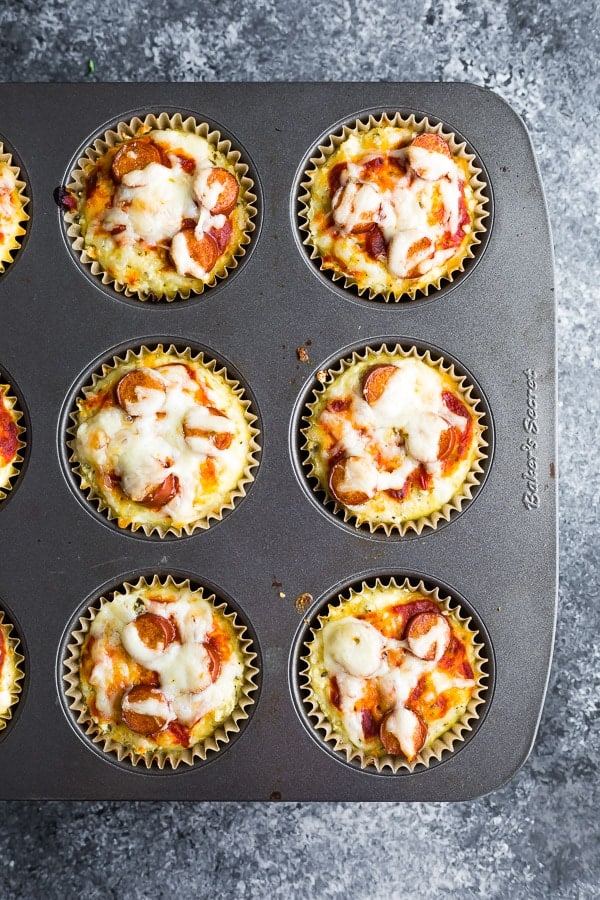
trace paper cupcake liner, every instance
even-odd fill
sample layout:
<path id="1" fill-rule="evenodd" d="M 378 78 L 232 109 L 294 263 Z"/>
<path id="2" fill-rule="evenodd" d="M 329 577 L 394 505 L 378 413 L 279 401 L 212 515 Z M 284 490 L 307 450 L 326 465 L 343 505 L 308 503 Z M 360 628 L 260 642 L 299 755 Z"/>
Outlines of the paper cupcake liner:
<path id="1" fill-rule="evenodd" d="M 0 275 L 4 272 L 7 266 L 11 264 L 14 258 L 15 253 L 21 247 L 21 238 L 26 234 L 26 230 L 22 223 L 28 222 L 30 218 L 25 209 L 29 201 L 26 191 L 27 187 L 25 182 L 20 179 L 20 169 L 16 166 L 12 164 L 12 154 L 5 152 L 3 143 L 0 140 L 0 171 L 4 166 L 8 167 L 15 177 L 16 181 L 15 185 L 18 191 L 19 198 L 22 208 L 18 223 L 14 233 L 6 249 L 6 255 L 0 254 Z"/>
<path id="2" fill-rule="evenodd" d="M 489 678 L 484 669 L 487 662 L 484 644 L 478 640 L 479 633 L 472 625 L 472 617 L 464 614 L 459 605 L 448 596 L 441 596 L 438 588 L 428 589 L 421 580 L 416 585 L 407 578 L 399 585 L 394 578 L 383 580 L 377 578 L 372 589 L 364 581 L 359 589 L 350 588 L 338 597 L 338 602 L 328 604 L 327 613 L 317 616 L 318 625 L 310 630 L 310 637 L 303 643 L 307 653 L 301 656 L 299 674 L 303 703 L 311 724 L 321 740 L 349 762 L 360 766 L 362 770 L 375 769 L 378 773 L 389 769 L 394 775 L 403 769 L 412 773 L 418 766 L 428 768 L 433 761 L 439 762 L 444 755 L 453 752 L 457 746 L 464 741 L 480 716 L 480 708 L 489 685 L 483 683 Z M 476 686 L 463 715 L 428 746 L 424 747 L 413 761 L 384 752 L 380 757 L 355 746 L 330 723 L 322 709 L 312 688 L 309 675 L 312 654 L 318 634 L 328 619 L 329 609 L 336 608 L 357 597 L 388 589 L 408 590 L 436 602 L 442 611 L 458 622 L 472 634 L 474 657 L 473 673 Z"/>
<path id="3" fill-rule="evenodd" d="M 135 290 L 110 275 L 87 249 L 80 223 L 79 209 L 66 209 L 64 217 L 67 227 L 67 234 L 77 255 L 85 266 L 106 285 L 128 297 L 154 302 L 158 300 L 169 302 L 188 299 L 192 294 L 199 295 L 225 278 L 238 266 L 240 258 L 246 254 L 246 247 L 256 226 L 254 220 L 257 213 L 253 181 L 248 174 L 248 165 L 241 160 L 241 153 L 233 148 L 230 141 L 223 138 L 217 130 L 210 130 L 208 123 L 199 123 L 192 117 L 182 118 L 181 114 L 170 115 L 164 112 L 157 115 L 151 114 L 142 119 L 135 117 L 130 122 L 121 122 L 98 138 L 88 147 L 70 176 L 66 191 L 79 202 L 84 193 L 87 174 L 104 154 L 113 147 L 154 130 L 164 130 L 169 129 L 194 133 L 207 140 L 211 146 L 224 156 L 237 175 L 246 214 L 245 228 L 232 258 L 225 264 L 219 263 L 208 282 L 197 280 L 195 288 L 181 288 L 173 292 L 162 292 Z"/>
<path id="4" fill-rule="evenodd" d="M 457 274 L 464 271 L 466 260 L 473 258 L 487 228 L 483 220 L 490 215 L 484 207 L 489 201 L 485 193 L 486 183 L 481 177 L 483 172 L 476 164 L 476 157 L 467 151 L 467 143 L 458 140 L 454 133 L 446 130 L 441 122 L 434 124 L 426 117 L 417 117 L 413 114 L 406 118 L 398 112 L 391 117 L 385 113 L 379 116 L 369 115 L 366 120 L 358 119 L 350 125 L 344 125 L 339 133 L 331 134 L 326 142 L 316 148 L 316 153 L 310 160 L 300 185 L 299 204 L 300 231 L 305 235 L 302 242 L 309 250 L 311 259 L 319 262 L 320 269 L 335 282 L 342 281 L 344 288 L 355 288 L 361 297 L 366 295 L 369 300 L 382 300 L 388 302 L 411 301 L 419 295 L 427 296 L 430 291 L 438 290 L 445 282 L 451 283 Z M 310 221 L 311 192 L 314 177 L 319 169 L 351 134 L 361 135 L 377 127 L 392 127 L 405 129 L 410 140 L 422 133 L 438 134 L 446 140 L 454 157 L 466 160 L 468 165 L 469 183 L 473 193 L 474 208 L 471 241 L 459 261 L 453 264 L 451 271 L 444 272 L 422 286 L 412 286 L 404 284 L 386 291 L 371 287 L 367 284 L 361 285 L 357 279 L 341 270 L 325 264 L 311 234 Z M 398 278 L 399 283 L 409 280 Z"/>
<path id="5" fill-rule="evenodd" d="M 22 453 L 26 445 L 23 439 L 26 429 L 19 423 L 23 416 L 23 412 L 19 409 L 17 400 L 12 394 L 10 385 L 0 383 L 0 398 L 11 415 L 16 426 L 18 442 L 17 445 L 17 453 L 14 460 L 5 466 L 0 465 L 0 501 L 4 500 L 12 488 L 12 484 L 15 478 L 19 473 L 22 464 L 24 460 Z"/>
<path id="6" fill-rule="evenodd" d="M 7 693 L 7 698 L 2 698 L 2 703 L 0 707 L 0 733 L 6 728 L 13 714 L 13 710 L 19 699 L 22 688 L 21 683 L 24 677 L 24 671 L 22 665 L 24 661 L 24 657 L 19 651 L 20 640 L 13 634 L 13 626 L 4 619 L 4 613 L 0 609 L 0 632 L 3 636 L 8 648 L 7 658 L 4 662 L 5 666 L 8 659 L 12 659 L 12 663 L 14 667 L 14 673 L 8 684 Z M 0 689 L 3 682 L 0 678 Z"/>
<path id="7" fill-rule="evenodd" d="M 233 510 L 240 499 L 246 495 L 250 483 L 254 481 L 254 471 L 258 464 L 257 454 L 260 450 L 258 439 L 257 417 L 251 410 L 251 402 L 244 397 L 244 388 L 229 376 L 224 366 L 220 367 L 215 359 L 206 358 L 203 352 L 193 352 L 188 348 L 181 350 L 171 343 L 165 350 L 162 344 L 149 346 L 143 345 L 136 350 L 129 348 L 123 356 L 114 356 L 110 363 L 102 363 L 100 375 L 96 371 L 92 376 L 92 383 L 85 386 L 78 392 L 78 396 L 86 398 L 94 394 L 99 383 L 113 372 L 118 372 L 120 376 L 141 363 L 145 354 L 165 354 L 165 363 L 171 362 L 196 363 L 218 376 L 229 386 L 239 401 L 249 428 L 250 438 L 246 465 L 240 479 L 218 508 L 192 522 L 180 527 L 153 523 L 132 521 L 121 524 L 120 518 L 96 490 L 77 457 L 76 436 L 79 420 L 77 408 L 70 411 L 71 426 L 67 428 L 67 445 L 71 453 L 69 460 L 72 471 L 77 477 L 80 488 L 90 503 L 111 522 L 115 522 L 119 528 L 135 532 L 141 530 L 147 536 L 156 535 L 162 539 L 169 535 L 177 537 L 188 536 L 199 530 L 205 530 L 222 519 L 226 511 Z"/>
<path id="8" fill-rule="evenodd" d="M 488 444 L 483 435 L 487 427 L 483 422 L 484 412 L 478 408 L 479 400 L 473 393 L 473 386 L 467 381 L 467 377 L 457 374 L 454 365 L 441 358 L 433 358 L 429 350 L 419 351 L 414 345 L 407 349 L 398 344 L 391 348 L 384 344 L 375 348 L 368 346 L 362 352 L 354 351 L 351 357 L 341 359 L 336 367 L 316 373 L 319 386 L 313 389 L 314 399 L 306 404 L 307 413 L 302 416 L 302 421 L 308 424 L 300 430 L 304 440 L 301 450 L 304 456 L 303 467 L 316 495 L 324 495 L 325 505 L 333 510 L 334 514 L 345 522 L 354 524 L 356 528 L 367 528 L 371 532 L 384 531 L 387 536 L 397 532 L 401 537 L 411 531 L 419 535 L 426 529 L 435 529 L 440 523 L 449 521 L 473 495 L 473 489 L 479 486 L 484 472 L 482 464 L 488 457 L 486 450 Z M 381 360 L 382 354 L 386 357 L 418 359 L 435 369 L 439 369 L 453 380 L 462 400 L 474 417 L 474 424 L 478 434 L 476 451 L 471 467 L 458 491 L 438 509 L 424 516 L 399 522 L 372 521 L 366 511 L 352 510 L 343 505 L 331 494 L 328 483 L 323 485 L 313 458 L 314 454 L 311 447 L 310 429 L 319 403 L 334 380 L 351 367 L 369 360 L 374 364 Z"/>
<path id="9" fill-rule="evenodd" d="M 126 595 L 144 588 L 154 589 L 161 587 L 188 590 L 210 602 L 217 613 L 228 621 L 235 631 L 244 663 L 244 679 L 240 688 L 236 706 L 227 718 L 218 724 L 212 734 L 188 748 L 156 748 L 140 753 L 118 742 L 102 731 L 102 725 L 92 717 L 82 692 L 79 673 L 82 647 L 93 621 L 104 605 L 111 602 L 111 597 L 102 597 L 94 603 L 78 621 L 78 626 L 70 635 L 64 660 L 63 685 L 68 704 L 83 734 L 106 753 L 117 757 L 118 761 L 138 766 L 175 769 L 182 764 L 192 766 L 223 750 L 249 717 L 255 699 L 252 695 L 257 691 L 256 677 L 259 671 L 255 664 L 257 656 L 245 625 L 237 620 L 237 614 L 223 602 L 219 603 L 214 594 L 206 594 L 202 588 L 191 589 L 190 580 L 176 581 L 170 575 L 163 579 L 156 574 L 150 583 L 142 576 L 134 585 L 125 581 L 112 595 L 121 594 Z"/>

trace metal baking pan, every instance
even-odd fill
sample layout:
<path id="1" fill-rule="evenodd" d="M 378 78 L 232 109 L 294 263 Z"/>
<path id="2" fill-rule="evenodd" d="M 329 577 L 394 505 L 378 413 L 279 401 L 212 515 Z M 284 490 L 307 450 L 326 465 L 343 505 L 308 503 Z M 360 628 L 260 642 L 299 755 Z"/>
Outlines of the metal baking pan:
<path id="1" fill-rule="evenodd" d="M 526 760 L 536 736 L 551 660 L 556 609 L 555 320 L 552 246 L 543 192 L 530 140 L 522 121 L 496 94 L 467 84 L 311 84 L 212 84 L 0 85 L 0 138 L 21 167 L 31 198 L 29 232 L 15 260 L 0 279 L 0 361 L 26 411 L 28 456 L 17 485 L 0 508 L 0 602 L 20 635 L 27 661 L 25 689 L 9 727 L 0 735 L 0 798 L 259 800 L 466 800 L 494 790 L 512 776 Z M 209 529 L 182 540 L 154 541 L 116 530 L 77 497 L 65 464 L 63 412 L 84 371 L 114 349 L 160 339 L 200 345 L 231 364 L 250 390 L 260 417 L 262 453 L 256 480 L 236 510 Z M 258 650 L 261 673 L 257 701 L 246 727 L 223 751 L 196 767 L 159 772 L 119 763 L 89 745 L 66 709 L 60 674 L 64 642 L 80 611 L 109 589 L 140 574 L 156 573 L 188 576 L 231 602 L 247 623 Z M 322 744 L 304 716 L 296 669 L 303 637 L 321 605 L 344 587 L 369 576 L 415 574 L 437 584 L 471 611 L 483 634 L 489 658 L 487 700 L 473 733 L 452 753 L 426 770 L 384 775 L 355 768 Z M 304 484 L 298 429 L 302 406 L 319 369 L 352 347 L 400 341 L 437 349 L 471 374 L 484 398 L 493 446 L 484 482 L 460 515 L 438 530 L 402 539 L 371 536 L 335 520 Z M 251 250 L 234 274 L 196 299 L 166 305 L 125 300 L 82 269 L 71 251 L 55 196 L 81 149 L 114 122 L 162 110 L 187 112 L 214 125 L 242 151 L 255 181 L 259 214 Z M 363 300 L 320 274 L 306 254 L 297 222 L 297 187 L 312 150 L 324 135 L 372 110 L 428 115 L 463 136 L 481 164 L 489 185 L 488 237 L 472 265 L 449 286 L 421 301 L 389 304 Z M 296 597 L 307 592 L 315 601 L 299 612 Z M 301 361 L 296 348 L 304 347 L 309 361 Z"/>

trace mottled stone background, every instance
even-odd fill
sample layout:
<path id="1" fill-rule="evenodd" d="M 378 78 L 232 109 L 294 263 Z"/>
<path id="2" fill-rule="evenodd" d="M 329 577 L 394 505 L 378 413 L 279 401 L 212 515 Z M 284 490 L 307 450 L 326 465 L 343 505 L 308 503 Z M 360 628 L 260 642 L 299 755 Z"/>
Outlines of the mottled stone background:
<path id="1" fill-rule="evenodd" d="M 406 898 L 448 895 L 529 898 L 592 898 L 600 895 L 598 766 L 600 761 L 598 713 L 600 600 L 598 447 L 600 410 L 598 283 L 599 36 L 597 4 L 592 0 L 571 3 L 500 0 L 433 2 L 339 0 L 335 3 L 258 0 L 254 3 L 134 0 L 118 5 L 81 0 L 4 0 L 0 6 L 0 79 L 4 81 L 421 80 L 470 81 L 495 89 L 521 114 L 530 130 L 544 180 L 556 247 L 560 397 L 560 600 L 555 658 L 538 740 L 528 763 L 503 789 L 476 802 L 461 804 L 365 804 L 5 803 L 0 806 L 0 897 L 249 897 Z"/>

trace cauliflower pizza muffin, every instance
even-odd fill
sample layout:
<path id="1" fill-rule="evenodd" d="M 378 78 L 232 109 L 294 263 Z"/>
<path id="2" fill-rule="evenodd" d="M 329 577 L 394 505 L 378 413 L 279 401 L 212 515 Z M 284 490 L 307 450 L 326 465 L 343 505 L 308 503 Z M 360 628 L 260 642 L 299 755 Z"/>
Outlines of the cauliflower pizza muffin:
<path id="1" fill-rule="evenodd" d="M 404 534 L 410 530 L 420 533 L 425 526 L 435 527 L 441 519 L 447 520 L 471 494 L 471 486 L 478 483 L 484 449 L 482 414 L 471 394 L 471 387 L 442 359 L 434 361 L 428 351 L 422 355 L 415 347 L 405 351 L 400 345 L 390 349 L 385 345 L 377 349 L 369 348 L 342 361 L 337 369 L 322 373 L 321 387 L 315 391 L 303 431 L 307 464 L 318 488 L 344 518 L 372 530 L 383 529 L 388 535 L 394 530 Z"/>
<path id="2" fill-rule="evenodd" d="M 0 274 L 4 271 L 7 265 L 12 261 L 14 253 L 20 246 L 20 239 L 26 234 L 24 224 L 29 218 L 25 210 L 28 200 L 24 193 L 25 185 L 20 179 L 19 169 L 12 165 L 12 155 L 3 152 L 3 146 L 0 140 Z"/>
<path id="3" fill-rule="evenodd" d="M 244 626 L 239 623 L 235 613 L 199 588 L 156 576 L 149 582 L 142 577 L 136 585 L 124 584 L 108 598 L 103 598 L 79 620 L 80 626 L 73 634 L 65 662 L 66 696 L 92 741 L 102 744 L 104 750 L 136 764 L 177 767 L 181 761 L 190 764 L 227 743 L 231 734 L 240 730 L 239 722 L 247 718 L 257 670 L 252 662 L 256 657 Z"/>
<path id="4" fill-rule="evenodd" d="M 344 128 L 341 136 L 332 136 L 328 144 L 320 148 L 320 156 L 312 159 L 303 188 L 301 217 L 305 220 L 306 241 L 322 269 L 356 287 L 359 293 L 388 300 L 413 299 L 418 292 L 426 293 L 463 268 L 485 228 L 482 224 L 486 199 L 482 193 L 481 170 L 475 167 L 474 158 L 454 136 L 443 131 L 441 125 L 431 126 L 428 120 L 404 119 L 398 115 L 391 120 L 386 116 Z"/>
<path id="5" fill-rule="evenodd" d="M 3 612 L 0 608 L 0 733 L 5 728 L 12 715 L 13 706 L 17 703 L 21 689 L 20 683 L 24 676 L 22 665 L 24 658 L 19 651 L 19 641 L 14 635 L 12 626 L 5 620 Z"/>
<path id="6" fill-rule="evenodd" d="M 10 385 L 0 383 L 0 501 L 6 497 L 11 488 L 12 481 L 18 473 L 20 464 L 24 461 L 21 452 L 25 446 L 24 440 L 25 428 L 19 423 L 23 415 L 18 408 L 16 399 L 12 395 Z"/>
<path id="7" fill-rule="evenodd" d="M 244 252 L 254 226 L 253 183 L 247 176 L 247 166 L 240 162 L 240 154 L 205 125 L 164 115 L 123 123 L 95 144 L 80 161 L 63 204 L 67 209 L 68 232 L 93 272 L 118 290 L 142 300 L 164 300 L 185 299 L 224 278 Z"/>
<path id="8" fill-rule="evenodd" d="M 159 536 L 188 534 L 217 520 L 243 496 L 251 480 L 257 448 L 255 418 L 239 384 L 228 377 L 227 371 L 200 353 L 160 346 L 128 351 L 124 358 L 114 358 L 78 396 L 70 433 L 71 461 L 81 481 L 81 487 L 120 528 L 142 529 L 147 535 L 156 532 Z"/>
<path id="9" fill-rule="evenodd" d="M 463 731 L 472 729 L 468 720 L 476 718 L 483 691 L 482 645 L 468 618 L 435 591 L 424 588 L 423 582 L 414 587 L 406 580 L 400 587 L 393 579 L 369 585 L 365 582 L 319 616 L 319 626 L 312 631 L 304 661 L 303 673 L 310 711 L 326 741 L 345 754 L 348 760 L 358 759 L 362 767 L 414 769 L 417 764 L 427 764 L 462 739 Z"/>

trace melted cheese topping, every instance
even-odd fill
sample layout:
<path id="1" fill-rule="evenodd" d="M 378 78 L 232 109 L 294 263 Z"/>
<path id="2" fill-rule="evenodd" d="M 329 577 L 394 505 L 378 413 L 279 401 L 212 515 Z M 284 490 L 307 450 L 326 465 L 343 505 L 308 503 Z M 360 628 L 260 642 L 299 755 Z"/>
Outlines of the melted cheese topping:
<path id="1" fill-rule="evenodd" d="M 220 167 L 237 177 L 235 167 L 229 163 L 226 156 L 198 134 L 167 129 L 151 131 L 147 135 L 163 154 L 163 162 L 152 161 L 142 169 L 136 169 L 126 173 L 118 184 L 113 179 L 111 166 L 118 147 L 112 148 L 88 171 L 86 193 L 80 200 L 81 227 L 88 255 L 95 260 L 119 283 L 139 292 L 171 297 L 179 292 L 200 291 L 230 266 L 248 225 L 248 213 L 242 197 L 228 216 L 210 214 L 210 195 L 199 193 L 195 186 L 201 173 Z M 192 228 L 197 239 L 207 234 L 216 239 L 219 252 L 216 262 L 207 269 L 189 254 L 182 230 Z"/>
<path id="2" fill-rule="evenodd" d="M 462 718 L 476 689 L 480 669 L 474 644 L 475 634 L 468 630 L 453 613 L 448 613 L 441 604 L 414 591 L 392 585 L 364 589 L 339 606 L 331 608 L 310 647 L 308 670 L 309 680 L 318 705 L 336 733 L 355 747 L 378 758 L 388 753 L 380 737 L 381 723 L 399 742 L 407 759 L 411 762 L 423 747 L 427 747 Z M 424 610 L 442 615 L 450 630 L 450 637 L 444 641 L 442 653 L 434 660 L 421 659 L 411 651 L 405 634 L 411 618 Z M 415 731 L 421 720 L 428 729 L 424 742 L 415 743 Z"/>
<path id="3" fill-rule="evenodd" d="M 24 210 L 24 202 L 17 183 L 17 177 L 8 164 L 0 160 L 0 272 L 3 268 L 3 263 L 11 261 L 11 254 L 19 245 L 18 238 L 25 233 L 22 222 L 28 218 Z"/>
<path id="4" fill-rule="evenodd" d="M 244 661 L 237 635 L 230 621 L 198 592 L 183 587 L 146 586 L 116 596 L 109 602 L 104 604 L 94 619 L 82 647 L 80 667 L 81 689 L 91 715 L 104 734 L 140 753 L 158 748 L 182 749 L 204 739 L 229 717 L 237 704 L 244 675 Z M 152 649 L 141 640 L 135 626 L 136 620 L 146 612 L 163 617 L 175 628 L 175 638 L 164 647 Z M 160 728 L 153 734 L 139 734 L 128 727 L 123 717 L 130 711 L 162 720 Z M 130 700 L 126 692 L 140 685 L 151 686 L 155 694 L 143 698 Z M 219 661 L 217 677 L 213 677 L 211 666 L 215 653 Z M 212 646 L 212 657 L 207 650 L 207 643 Z"/>
<path id="5" fill-rule="evenodd" d="M 322 267 L 342 273 L 360 288 L 397 296 L 420 289 L 457 269 L 464 259 L 472 242 L 476 202 L 470 183 L 468 163 L 462 156 L 451 157 L 434 149 L 411 145 L 417 134 L 408 128 L 380 126 L 364 133 L 352 133 L 312 175 L 311 196 L 307 215 L 311 240 L 322 258 Z"/>
<path id="6" fill-rule="evenodd" d="M 357 362 L 335 377 L 318 397 L 306 433 L 311 462 L 322 489 L 355 515 L 359 522 L 396 524 L 426 516 L 440 509 L 458 493 L 473 465 L 482 429 L 453 379 L 441 370 L 413 357 L 399 358 L 392 353 L 381 351 L 364 361 Z M 364 391 L 365 378 L 378 366 L 390 366 L 391 373 L 378 399 L 367 402 Z M 339 476 L 335 485 L 331 484 L 332 469 L 334 465 Z"/>
<path id="7" fill-rule="evenodd" d="M 433 626 L 425 634 L 413 636 L 409 634 L 408 641 L 408 646 L 412 653 L 422 659 L 426 659 L 431 656 L 435 662 L 440 659 L 446 648 L 449 633 L 447 623 L 444 618 L 439 617 Z"/>
<path id="8" fill-rule="evenodd" d="M 380 666 L 383 649 L 383 644 L 379 632 L 370 625 L 358 619 L 351 617 L 343 620 L 329 624 L 324 635 L 324 660 L 329 669 L 336 671 L 340 669 L 351 676 L 366 677 L 374 674 Z"/>
<path id="9" fill-rule="evenodd" d="M 133 524 L 180 528 L 202 523 L 219 512 L 230 500 L 245 476 L 249 462 L 252 437 L 244 406 L 232 388 L 222 377 L 200 363 L 191 361 L 184 364 L 178 358 L 159 351 L 146 351 L 139 365 L 124 364 L 99 381 L 93 390 L 78 402 L 78 424 L 75 443 L 75 452 L 83 474 L 84 486 L 90 486 L 116 516 L 121 527 Z M 119 403 L 116 388 L 123 377 L 131 371 L 150 372 L 149 386 L 137 386 L 132 397 Z M 168 488 L 174 481 L 177 487 L 174 495 Z M 153 501 L 163 484 L 165 489 L 157 495 L 163 502 Z"/>
<path id="10" fill-rule="evenodd" d="M 152 245 L 169 241 L 180 231 L 182 220 L 189 217 L 198 218 L 198 211 L 193 197 L 191 176 L 177 163 L 169 168 L 159 163 L 151 163 L 141 170 L 134 170 L 125 174 L 113 197 L 113 205 L 102 219 L 102 226 L 109 231 L 118 224 L 125 224 L 125 230 L 115 236 L 120 243 L 133 243 L 140 240 Z"/>

